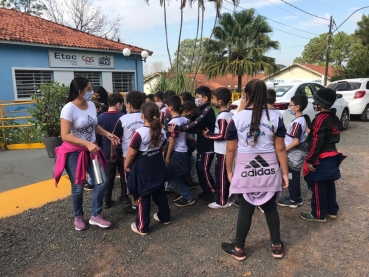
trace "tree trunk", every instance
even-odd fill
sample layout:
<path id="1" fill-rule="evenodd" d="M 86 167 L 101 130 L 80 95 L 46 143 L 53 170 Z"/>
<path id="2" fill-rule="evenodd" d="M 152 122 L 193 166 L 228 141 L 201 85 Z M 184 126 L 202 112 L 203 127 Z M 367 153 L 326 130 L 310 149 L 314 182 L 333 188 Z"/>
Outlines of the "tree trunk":
<path id="1" fill-rule="evenodd" d="M 177 59 L 176 72 L 178 76 L 179 70 L 179 61 L 180 49 L 181 37 L 183 21 L 183 8 L 181 5 L 181 17 L 180 28 L 178 41 L 177 54 Z"/>
<path id="2" fill-rule="evenodd" d="M 170 64 L 170 68 L 172 68 L 172 63 L 171 56 L 169 48 L 168 36 L 167 27 L 166 9 L 166 1 L 164 0 L 163 4 L 164 6 L 164 14 L 165 30 L 166 40 L 166 44 L 168 55 L 169 60 Z"/>
<path id="3" fill-rule="evenodd" d="M 194 71 L 193 68 L 192 68 L 195 55 L 195 54 L 197 43 L 198 36 L 200 23 L 200 1 L 198 1 L 198 13 L 197 26 L 197 30 L 195 40 L 192 56 L 190 65 L 190 69 L 189 71 L 190 73 L 194 73 L 195 69 Z M 193 79 L 193 82 L 195 82 L 195 79 Z M 195 67 L 196 69 L 196 65 L 195 63 Z"/>
<path id="4" fill-rule="evenodd" d="M 244 74 L 240 73 L 238 75 L 238 85 L 237 92 L 241 92 L 242 90 L 242 79 L 243 75 Z"/>

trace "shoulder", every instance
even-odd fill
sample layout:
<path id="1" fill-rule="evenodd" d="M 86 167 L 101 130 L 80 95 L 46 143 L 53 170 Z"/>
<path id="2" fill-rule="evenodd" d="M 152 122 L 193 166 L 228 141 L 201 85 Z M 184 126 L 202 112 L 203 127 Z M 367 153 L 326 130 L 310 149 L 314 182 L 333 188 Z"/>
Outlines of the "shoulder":
<path id="1" fill-rule="evenodd" d="M 62 111 L 64 110 L 64 111 L 73 109 L 74 106 L 75 105 L 70 102 L 69 102 L 63 106 Z"/>

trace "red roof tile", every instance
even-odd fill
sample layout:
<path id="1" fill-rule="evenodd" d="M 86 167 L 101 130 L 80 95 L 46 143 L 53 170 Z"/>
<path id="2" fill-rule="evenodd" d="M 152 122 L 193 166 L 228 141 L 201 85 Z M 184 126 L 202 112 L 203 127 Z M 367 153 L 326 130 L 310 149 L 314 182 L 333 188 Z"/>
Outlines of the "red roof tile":
<path id="1" fill-rule="evenodd" d="M 115 51 L 121 51 L 126 47 L 135 53 L 139 53 L 145 49 L 123 43 L 121 43 L 95 36 L 78 30 L 43 19 L 38 17 L 12 10 L 3 8 L 0 8 L 0 16 L 1 20 L 0 25 L 0 40 L 19 42 L 23 42 L 39 44 L 53 45 L 77 48 L 85 48 L 106 50 Z M 148 52 L 152 55 L 152 50 Z"/>
<path id="2" fill-rule="evenodd" d="M 325 73 L 325 66 L 310 64 L 300 64 L 300 65 L 316 72 L 322 75 L 326 74 Z M 334 74 L 333 68 L 332 67 L 328 67 L 328 77 L 332 77 Z"/>
<path id="3" fill-rule="evenodd" d="M 232 76 L 232 74 L 227 74 L 227 76 L 219 76 L 215 78 L 211 79 L 208 79 L 205 75 L 205 74 L 198 73 L 196 76 L 196 87 L 202 86 L 203 85 L 207 86 L 212 90 L 214 90 L 219 87 L 226 87 L 231 86 L 232 90 L 238 83 L 238 79 L 236 76 Z M 253 79 L 261 79 L 265 77 L 265 75 L 263 74 L 256 74 L 258 75 L 251 76 L 247 76 L 245 75 L 242 79 L 242 87 L 244 87 L 247 83 L 249 81 Z"/>

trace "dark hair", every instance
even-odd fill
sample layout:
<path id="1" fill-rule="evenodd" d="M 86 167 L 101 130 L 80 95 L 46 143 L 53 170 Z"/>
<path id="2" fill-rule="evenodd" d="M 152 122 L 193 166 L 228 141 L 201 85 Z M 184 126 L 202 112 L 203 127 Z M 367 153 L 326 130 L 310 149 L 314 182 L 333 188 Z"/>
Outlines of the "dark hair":
<path id="1" fill-rule="evenodd" d="M 267 104 L 273 105 L 276 101 L 276 91 L 273 89 L 267 89 Z"/>
<path id="2" fill-rule="evenodd" d="M 246 108 L 253 104 L 252 116 L 250 126 L 250 130 L 248 134 L 248 137 L 254 136 L 254 141 L 253 146 L 256 146 L 257 140 L 260 135 L 260 122 L 264 108 L 269 122 L 270 120 L 269 112 L 267 108 L 267 89 L 266 84 L 262 81 L 258 79 L 254 79 L 249 81 L 245 87 L 244 91 L 247 95 L 249 99 Z M 272 131 L 274 134 L 274 126 L 272 126 Z"/>
<path id="3" fill-rule="evenodd" d="M 194 98 L 190 92 L 183 92 L 180 94 L 180 98 L 181 97 L 183 102 L 190 101 L 194 102 L 192 101 L 194 101 Z"/>
<path id="4" fill-rule="evenodd" d="M 100 113 L 104 113 L 108 111 L 108 107 L 106 105 L 102 104 L 100 109 Z"/>
<path id="5" fill-rule="evenodd" d="M 212 92 L 211 91 L 209 87 L 205 86 L 201 86 L 199 87 L 195 90 L 195 94 L 198 94 L 202 96 L 202 97 L 206 97 L 205 96 L 208 98 L 208 102 L 211 101 Z"/>
<path id="6" fill-rule="evenodd" d="M 162 100 L 163 103 L 164 101 L 164 92 L 163 91 L 159 91 L 155 93 L 154 96 L 155 97 L 156 97 Z"/>
<path id="7" fill-rule="evenodd" d="M 108 106 L 108 94 L 104 87 L 100 86 L 98 86 L 94 91 L 94 92 L 100 95 L 100 98 L 96 100 L 105 105 Z"/>
<path id="8" fill-rule="evenodd" d="M 152 102 L 154 102 L 154 95 L 153 94 L 150 94 L 146 95 L 146 100 L 147 98 Z"/>
<path id="9" fill-rule="evenodd" d="M 187 101 L 183 103 L 181 107 L 182 111 L 194 111 L 196 114 L 198 110 L 197 107 L 194 102 L 191 101 Z"/>
<path id="10" fill-rule="evenodd" d="M 175 91 L 171 90 L 166 90 L 168 91 L 165 91 L 163 95 L 164 97 L 164 102 L 166 105 L 167 100 L 172 96 L 176 95 Z"/>
<path id="11" fill-rule="evenodd" d="M 175 112 L 177 112 L 181 113 L 181 101 L 180 97 L 176 95 L 173 95 L 169 97 L 166 102 L 167 102 L 167 106 L 170 107 L 168 106 L 172 107 Z"/>
<path id="12" fill-rule="evenodd" d="M 308 99 L 306 95 L 298 94 L 296 95 L 291 98 L 291 102 L 294 102 L 295 105 L 299 105 L 300 107 L 299 111 L 301 111 L 301 112 L 307 107 L 308 103 Z"/>
<path id="13" fill-rule="evenodd" d="M 145 94 L 147 93 L 142 92 L 142 94 L 144 98 L 145 100 L 147 95 Z"/>
<path id="14" fill-rule="evenodd" d="M 312 128 L 312 123 L 310 117 L 306 114 L 303 115 L 306 122 L 307 127 L 311 130 Z"/>
<path id="15" fill-rule="evenodd" d="M 120 93 L 116 92 L 114 93 L 109 94 L 108 99 L 109 108 L 110 107 L 112 107 L 118 104 L 118 103 L 120 104 L 124 103 L 124 99 L 122 95 Z"/>
<path id="16" fill-rule="evenodd" d="M 77 76 L 72 80 L 70 84 L 70 88 L 66 102 L 67 103 L 68 103 L 76 99 L 79 95 L 79 91 L 82 90 L 88 85 L 89 81 L 89 80 L 83 77 L 79 76 Z"/>
<path id="17" fill-rule="evenodd" d="M 95 100 L 92 100 L 92 101 L 94 104 L 96 109 L 101 109 L 102 106 L 101 103 Z"/>
<path id="18" fill-rule="evenodd" d="M 214 96 L 218 99 L 216 100 L 221 100 L 225 106 L 226 105 L 230 102 L 230 101 L 232 97 L 232 93 L 228 88 L 224 87 L 221 87 L 214 90 L 213 95 Z"/>
<path id="19" fill-rule="evenodd" d="M 160 112 L 158 107 L 155 103 L 151 102 L 147 102 L 142 105 L 142 113 L 147 121 L 149 122 L 151 140 L 150 145 L 154 147 L 158 147 L 160 146 L 160 142 L 163 136 L 162 131 L 161 133 L 162 127 L 162 125 L 160 119 Z"/>
<path id="20" fill-rule="evenodd" d="M 128 104 L 129 102 L 135 110 L 140 110 L 142 105 L 145 101 L 144 97 L 143 96 L 142 92 L 138 91 L 130 91 L 127 95 L 126 99 Z"/>

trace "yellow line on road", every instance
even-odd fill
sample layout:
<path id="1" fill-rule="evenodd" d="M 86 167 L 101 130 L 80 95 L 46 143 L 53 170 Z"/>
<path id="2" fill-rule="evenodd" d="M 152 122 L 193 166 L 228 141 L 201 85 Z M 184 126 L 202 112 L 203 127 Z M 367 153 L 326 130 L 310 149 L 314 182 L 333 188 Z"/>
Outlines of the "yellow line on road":
<path id="1" fill-rule="evenodd" d="M 68 197 L 71 193 L 71 188 L 70 181 L 66 176 L 62 176 L 58 185 L 58 187 L 54 187 L 54 180 L 52 179 L 33 184 L 15 189 L 0 193 L 0 218 L 8 217 L 14 215 L 19 214 L 29 209 L 38 208 L 44 205 L 49 202 L 51 202 Z"/>

